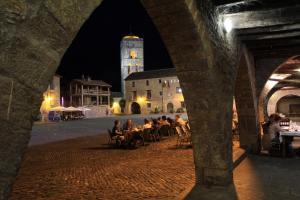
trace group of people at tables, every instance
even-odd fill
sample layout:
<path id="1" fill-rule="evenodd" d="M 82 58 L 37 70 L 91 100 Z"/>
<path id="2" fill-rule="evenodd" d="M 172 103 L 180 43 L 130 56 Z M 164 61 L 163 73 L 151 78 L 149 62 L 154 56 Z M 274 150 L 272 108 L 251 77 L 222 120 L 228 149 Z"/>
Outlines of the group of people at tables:
<path id="1" fill-rule="evenodd" d="M 262 145 L 263 149 L 269 151 L 270 154 L 273 154 L 275 148 L 280 149 L 280 151 L 283 151 L 283 147 L 285 147 L 285 150 L 287 154 L 291 156 L 294 152 L 293 153 L 292 145 L 293 137 L 289 137 L 285 140 L 283 141 L 280 134 L 282 132 L 286 132 L 288 127 L 282 126 L 282 124 L 284 125 L 283 121 L 288 123 L 286 124 L 289 124 L 289 119 L 287 118 L 282 118 L 279 114 L 275 113 L 270 115 L 268 121 L 264 122 L 262 126 L 263 130 Z M 285 144 L 282 143 L 284 142 Z"/>
<path id="2" fill-rule="evenodd" d="M 183 120 L 180 116 L 181 115 L 176 115 L 174 120 L 169 117 L 163 116 L 156 119 L 144 119 L 144 124 L 142 125 L 135 126 L 132 120 L 128 118 L 122 127 L 120 120 L 116 120 L 114 121 L 114 125 L 111 132 L 111 138 L 115 140 L 116 140 L 116 142 L 117 146 L 134 147 L 136 146 L 137 142 L 141 141 L 144 142 L 144 138 L 148 136 L 143 134 L 146 133 L 155 137 L 155 140 L 159 141 L 163 135 L 163 132 L 161 131 L 162 127 L 166 127 L 170 129 L 171 130 L 175 127 L 177 126 L 187 128 L 189 129 L 188 121 Z"/>

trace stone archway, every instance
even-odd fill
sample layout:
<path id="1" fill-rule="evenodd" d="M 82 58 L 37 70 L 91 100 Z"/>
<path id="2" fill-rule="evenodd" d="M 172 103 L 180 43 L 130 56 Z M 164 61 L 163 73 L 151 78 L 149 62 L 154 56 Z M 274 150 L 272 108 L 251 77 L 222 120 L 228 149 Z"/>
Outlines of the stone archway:
<path id="1" fill-rule="evenodd" d="M 212 1 L 204 0 L 199 7 L 197 1 L 187 0 L 175 0 L 171 5 L 169 0 L 141 0 L 157 28 L 168 50 L 176 69 L 184 94 L 192 131 L 194 158 L 196 169 L 197 185 L 226 186 L 232 184 L 232 157 L 231 138 L 232 98 L 234 91 L 234 82 L 236 74 L 236 49 L 233 43 L 231 35 L 219 30 L 219 25 L 217 21 L 217 16 L 212 16 L 214 9 Z M 42 93 L 46 88 L 56 70 L 61 58 L 82 25 L 102 0 L 63 1 L 45 0 L 35 1 L 6 1 L 0 4 L 2 10 L 0 20 L 1 31 L 0 77 L 1 89 L 0 106 L 1 118 L 0 131 L 1 135 L 0 170 L 1 177 L 0 184 L 0 199 L 8 196 L 10 187 L 14 180 L 29 140 L 33 119 L 38 112 L 42 99 Z M 220 123 L 214 123 L 217 117 Z"/>
<path id="2" fill-rule="evenodd" d="M 174 112 L 174 107 L 173 103 L 168 103 L 167 106 L 167 112 L 170 113 Z"/>
<path id="3" fill-rule="evenodd" d="M 137 102 L 133 102 L 131 105 L 131 113 L 134 114 L 141 114 L 141 107 Z"/>
<path id="4" fill-rule="evenodd" d="M 269 62 L 265 61 L 265 64 L 263 61 L 262 63 L 268 66 L 269 65 L 270 66 L 270 70 L 264 70 L 264 73 L 260 73 L 262 77 L 257 77 L 259 83 L 257 87 L 258 107 L 259 116 L 259 120 L 261 123 L 267 120 L 268 116 L 267 115 L 267 106 L 269 99 L 269 93 L 271 92 L 275 85 L 279 83 L 278 81 L 269 81 L 269 79 L 272 75 L 274 73 L 279 69 L 283 67 L 286 62 L 295 58 L 299 56 L 298 55 L 294 55 L 286 58 L 282 58 L 278 59 L 273 62 Z M 260 71 L 255 72 L 259 74 Z M 256 64 L 260 66 L 260 63 Z"/>
<path id="5" fill-rule="evenodd" d="M 276 109 L 278 101 L 282 98 L 288 95 L 292 95 L 299 96 L 300 98 L 300 89 L 298 88 L 296 89 L 291 89 L 279 90 L 272 94 L 273 95 L 269 98 L 267 106 L 267 114 L 269 115 L 273 113 L 276 113 Z"/>

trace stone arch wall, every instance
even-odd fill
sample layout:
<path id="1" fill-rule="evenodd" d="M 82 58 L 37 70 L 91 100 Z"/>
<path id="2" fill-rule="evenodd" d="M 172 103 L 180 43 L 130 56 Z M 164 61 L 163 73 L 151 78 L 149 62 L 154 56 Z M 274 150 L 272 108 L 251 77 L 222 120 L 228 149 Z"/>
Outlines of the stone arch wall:
<path id="1" fill-rule="evenodd" d="M 152 19 L 164 41 L 175 66 L 183 89 L 193 134 L 192 136 L 197 183 L 207 185 L 228 185 L 232 183 L 232 157 L 231 138 L 232 98 L 234 90 L 234 82 L 236 74 L 236 48 L 232 45 L 233 37 L 223 31 L 218 23 L 218 17 L 210 0 L 204 0 L 200 2 L 194 0 L 141 0 Z M 1 2 L 0 8 L 4 11 L 0 13 L 1 38 L 0 45 L 0 81 L 1 85 L 0 110 L 0 131 L 1 135 L 0 166 L 0 199 L 7 197 L 12 183 L 19 167 L 29 139 L 33 118 L 37 113 L 42 100 L 42 93 L 55 72 L 61 58 L 79 29 L 92 12 L 103 1 L 99 0 L 68 0 L 64 1 L 48 0 L 27 1 L 13 0 Z M 219 119 L 217 124 L 215 119 Z"/>
<path id="2" fill-rule="evenodd" d="M 279 100 L 284 97 L 288 95 L 292 95 L 299 96 L 300 98 L 300 89 L 298 88 L 296 89 L 289 89 L 279 90 L 274 93 L 270 98 L 267 105 L 267 111 L 268 115 L 273 114 L 271 113 L 276 113 L 276 107 Z"/>
<path id="3" fill-rule="evenodd" d="M 264 122 L 268 116 L 266 116 L 266 112 L 265 105 L 267 105 L 268 99 L 268 95 L 269 93 L 272 89 L 278 82 L 274 81 L 272 81 L 273 83 L 268 84 L 268 80 L 271 75 L 278 69 L 283 66 L 283 65 L 286 61 L 295 57 L 296 56 L 291 56 L 293 57 L 276 59 L 275 58 L 274 62 L 263 62 L 259 64 L 265 63 L 265 68 L 268 68 L 263 71 L 259 71 L 255 73 L 261 73 L 261 77 L 257 79 L 259 83 L 257 87 L 258 103 L 259 120 L 260 122 Z"/>

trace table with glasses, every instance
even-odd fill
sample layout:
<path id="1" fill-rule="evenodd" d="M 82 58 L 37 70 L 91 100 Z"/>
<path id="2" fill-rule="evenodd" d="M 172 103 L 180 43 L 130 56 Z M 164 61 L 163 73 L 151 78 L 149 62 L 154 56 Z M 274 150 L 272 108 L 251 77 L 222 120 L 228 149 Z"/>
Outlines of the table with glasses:
<path id="1" fill-rule="evenodd" d="M 287 144 L 286 143 L 287 138 L 290 137 L 300 137 L 300 127 L 298 131 L 298 129 L 290 130 L 281 131 L 280 134 L 280 138 L 282 142 L 283 147 L 282 152 L 282 156 L 285 157 L 287 156 L 286 147 Z"/>

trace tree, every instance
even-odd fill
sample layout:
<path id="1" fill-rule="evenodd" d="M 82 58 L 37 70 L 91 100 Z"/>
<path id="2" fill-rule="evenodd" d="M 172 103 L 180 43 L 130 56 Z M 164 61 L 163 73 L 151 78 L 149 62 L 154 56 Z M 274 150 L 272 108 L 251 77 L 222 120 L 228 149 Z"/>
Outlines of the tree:
<path id="1" fill-rule="evenodd" d="M 126 104 L 126 100 L 125 99 L 121 99 L 119 102 L 119 105 L 121 109 L 121 113 L 124 113 Z"/>

